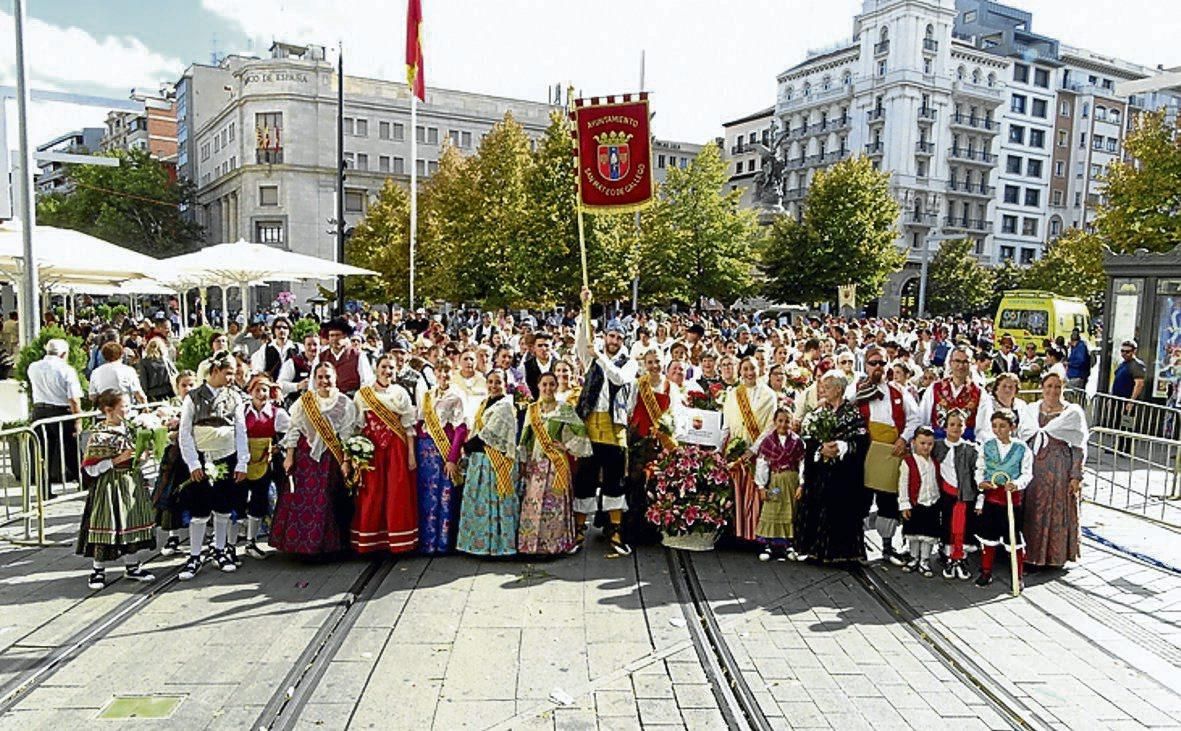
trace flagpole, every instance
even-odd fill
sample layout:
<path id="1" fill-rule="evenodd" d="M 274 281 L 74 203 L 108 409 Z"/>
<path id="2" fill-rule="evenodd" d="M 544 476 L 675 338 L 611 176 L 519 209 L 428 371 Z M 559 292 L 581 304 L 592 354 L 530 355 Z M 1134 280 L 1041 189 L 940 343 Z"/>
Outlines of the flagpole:
<path id="1" fill-rule="evenodd" d="M 633 313 L 637 311 L 638 307 L 638 290 L 640 277 L 639 272 L 639 263 L 637 262 L 632 284 L 632 309 Z M 639 82 L 639 90 L 641 94 L 645 91 L 645 58 L 646 52 L 642 48 L 641 55 L 640 71 Z M 640 213 L 637 209 L 635 213 L 635 225 L 637 237 L 637 242 L 642 235 L 641 218 Z"/>
<path id="2" fill-rule="evenodd" d="M 410 160 L 411 169 L 410 190 L 409 256 L 409 309 L 413 311 L 415 304 L 415 263 L 417 214 L 417 105 L 418 99 L 414 87 L 410 87 L 411 103 L 411 119 Z"/>

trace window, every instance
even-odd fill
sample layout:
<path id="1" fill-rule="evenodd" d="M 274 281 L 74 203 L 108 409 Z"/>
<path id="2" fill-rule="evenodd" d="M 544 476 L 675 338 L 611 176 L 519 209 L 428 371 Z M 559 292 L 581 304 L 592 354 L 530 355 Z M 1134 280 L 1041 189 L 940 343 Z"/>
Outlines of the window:
<path id="1" fill-rule="evenodd" d="M 1036 148 L 1045 148 L 1045 131 L 1038 129 L 1031 129 L 1029 137 L 1029 146 Z"/>
<path id="2" fill-rule="evenodd" d="M 923 73 L 930 76 L 933 72 L 933 68 L 932 59 L 928 57 L 923 59 Z"/>
<path id="3" fill-rule="evenodd" d="M 420 176 L 424 176 L 426 172 L 426 167 L 425 160 L 421 159 L 416 159 L 415 164 L 416 174 Z"/>
<path id="4" fill-rule="evenodd" d="M 1118 152 L 1118 139 L 1114 137 L 1111 137 L 1106 139 L 1106 148 L 1108 152 L 1113 153 Z"/>
<path id="5" fill-rule="evenodd" d="M 1017 226 L 1017 217 L 1012 215 L 1004 215 L 1002 218 L 1002 232 L 1008 234 L 1015 234 Z"/>
<path id="6" fill-rule="evenodd" d="M 1013 73 L 1014 81 L 1021 83 L 1029 83 L 1029 77 L 1030 67 L 1027 65 L 1018 63 L 1013 66 Z"/>
<path id="7" fill-rule="evenodd" d="M 1118 109 L 1110 109 L 1109 112 L 1109 121 L 1117 125 L 1121 123 L 1122 112 Z M 232 124 L 231 126 L 231 140 L 232 138 Z"/>
<path id="8" fill-rule="evenodd" d="M 363 137 L 368 137 L 368 120 L 364 119 L 356 119 L 356 136 Z"/>
<path id="9" fill-rule="evenodd" d="M 202 144 L 200 153 L 201 157 L 201 161 L 209 160 L 210 154 L 210 143 L 206 143 Z"/>
<path id="10" fill-rule="evenodd" d="M 1008 155 L 1006 162 L 1006 171 L 1011 174 L 1020 174 L 1022 170 L 1023 158 L 1019 156 Z"/>
<path id="11" fill-rule="evenodd" d="M 256 221 L 255 226 L 255 243 L 259 243 L 271 245 L 284 245 L 284 223 L 281 221 Z"/>
<path id="12" fill-rule="evenodd" d="M 1025 188 L 1024 205 L 1032 207 L 1040 207 L 1040 190 L 1035 188 Z"/>
<path id="13" fill-rule="evenodd" d="M 1081 196 L 1082 196 L 1081 192 L 1076 192 L 1074 196 L 1074 202 L 1073 204 L 1075 208 L 1079 208 L 1081 205 Z"/>
<path id="14" fill-rule="evenodd" d="M 1099 164 L 1092 164 L 1090 167 L 1090 178 L 1097 178 L 1101 176 L 1103 172 L 1103 167 Z"/>
<path id="15" fill-rule="evenodd" d="M 1029 217 L 1023 219 L 1022 224 L 1022 235 L 1027 236 L 1037 236 L 1038 232 L 1039 220 L 1035 218 L 1027 218 Z"/>
<path id="16" fill-rule="evenodd" d="M 1032 116 L 1044 119 L 1048 117 L 1048 104 L 1045 99 L 1032 99 L 1031 108 L 1031 112 Z"/>
<path id="17" fill-rule="evenodd" d="M 743 162 L 739 160 L 736 164 L 735 174 L 739 175 L 743 173 Z"/>
<path id="18" fill-rule="evenodd" d="M 426 140 L 427 144 L 436 145 L 439 143 L 439 132 L 438 128 L 430 127 L 427 130 L 427 136 Z"/>
<path id="19" fill-rule="evenodd" d="M 472 133 L 464 130 L 461 134 L 461 147 L 468 150 L 472 145 Z"/>
<path id="20" fill-rule="evenodd" d="M 1015 204 L 1019 203 L 1020 188 L 1014 185 L 1006 185 L 1004 188 L 1004 203 Z"/>
<path id="21" fill-rule="evenodd" d="M 256 162 L 261 163 L 283 163 L 283 152 L 281 142 L 282 112 L 270 112 L 268 113 L 256 113 L 255 117 L 256 139 Z"/>
<path id="22" fill-rule="evenodd" d="M 1053 190 L 1052 193 L 1052 205 L 1060 208 L 1063 204 L 1064 200 L 1063 190 Z"/>
<path id="23" fill-rule="evenodd" d="M 1068 138 L 1066 130 L 1057 130 L 1057 147 L 1063 148 L 1068 146 Z"/>
<path id="24" fill-rule="evenodd" d="M 1034 74 L 1034 85 L 1041 88 L 1049 88 L 1050 82 L 1050 75 L 1048 70 L 1042 69 L 1035 69 Z"/>
<path id="25" fill-rule="evenodd" d="M 234 122 L 230 122 L 228 129 L 228 137 L 229 141 L 235 141 L 235 129 L 236 125 Z"/>
<path id="26" fill-rule="evenodd" d="M 364 209 L 365 195 L 364 191 L 346 190 L 344 194 L 344 207 L 346 213 L 363 213 Z"/>
<path id="27" fill-rule="evenodd" d="M 1035 250 L 1030 248 L 1022 248 L 1021 253 L 1021 265 L 1029 265 L 1033 263 L 1035 256 Z M 1032 334 L 1039 335 L 1045 335 L 1045 325 L 1041 325 L 1041 333 L 1034 333 L 1033 328 L 1037 327 L 1034 320 L 1031 318 L 1030 325 L 1025 329 Z M 1045 320 L 1044 313 L 1041 317 Z"/>
<path id="28" fill-rule="evenodd" d="M 386 121 L 379 121 L 379 139 L 386 140 L 390 140 L 390 123 Z"/>
<path id="29" fill-rule="evenodd" d="M 1107 108 L 1100 105 L 1096 105 L 1095 110 L 1095 119 L 1099 121 L 1107 121 Z"/>
<path id="30" fill-rule="evenodd" d="M 220 151 L 221 145 L 220 139 L 219 135 L 213 135 L 213 152 L 215 153 Z"/>
<path id="31" fill-rule="evenodd" d="M 1085 170 L 1085 163 L 1080 161 L 1076 163 L 1076 173 L 1075 171 L 1076 178 L 1082 178 Z"/>
<path id="32" fill-rule="evenodd" d="M 1042 160 L 1030 159 L 1027 162 L 1027 166 L 1026 173 L 1028 177 L 1039 179 L 1042 177 L 1043 168 L 1043 164 Z"/>
<path id="33" fill-rule="evenodd" d="M 417 125 L 415 132 L 415 138 L 417 143 L 421 144 L 425 143 L 426 137 L 426 128 L 421 125 Z"/>
<path id="34" fill-rule="evenodd" d="M 449 130 L 447 134 L 448 138 L 453 146 L 458 147 L 460 142 L 460 132 L 457 130 Z"/>
<path id="35" fill-rule="evenodd" d="M 392 163 L 392 172 L 395 174 L 405 174 L 405 162 L 404 158 L 394 156 Z"/>
<path id="36" fill-rule="evenodd" d="M 379 172 L 390 173 L 390 156 L 382 155 L 379 156 L 378 167 Z"/>
<path id="37" fill-rule="evenodd" d="M 343 129 L 343 133 L 347 136 L 351 136 L 355 134 L 355 120 L 349 117 L 345 117 L 342 119 Z"/>
<path id="38" fill-rule="evenodd" d="M 345 152 L 344 155 L 345 164 L 346 168 L 355 168 L 355 153 L 349 152 Z"/>
<path id="39" fill-rule="evenodd" d="M 1027 98 L 1025 95 L 1013 94 L 1011 100 L 1011 112 L 1025 114 L 1027 107 Z"/>
<path id="40" fill-rule="evenodd" d="M 1011 124 L 1009 128 L 1009 142 L 1019 144 L 1024 144 L 1025 140 L 1025 127 L 1020 125 Z"/>
<path id="41" fill-rule="evenodd" d="M 1096 150 L 1102 150 L 1104 142 L 1104 137 L 1100 135 L 1094 135 L 1092 138 L 1092 148 Z"/>
<path id="42" fill-rule="evenodd" d="M 1080 133 L 1079 144 L 1079 149 L 1086 149 L 1086 140 L 1087 136 L 1086 133 Z"/>
<path id="43" fill-rule="evenodd" d="M 401 123 L 395 122 L 392 126 L 392 139 L 396 141 L 403 141 L 405 138 L 405 126 Z"/>
<path id="44" fill-rule="evenodd" d="M 878 62 L 877 70 L 877 74 L 879 77 L 883 77 L 886 75 L 888 67 L 887 60 L 883 59 Z"/>
<path id="45" fill-rule="evenodd" d="M 916 176 L 920 178 L 924 178 L 928 177 L 927 164 L 925 160 L 919 160 L 916 165 Z"/>
<path id="46" fill-rule="evenodd" d="M 439 165 L 437 161 L 429 161 L 427 167 L 427 174 L 432 175 L 438 173 Z"/>
<path id="47" fill-rule="evenodd" d="M 1090 107 L 1089 103 L 1084 102 L 1082 106 L 1081 113 L 1081 117 L 1085 118 L 1089 118 L 1089 113 Z"/>
<path id="48" fill-rule="evenodd" d="M 259 186 L 259 206 L 279 206 L 278 190 L 278 186 L 270 185 Z"/>
<path id="49" fill-rule="evenodd" d="M 221 141 L 221 147 L 228 147 L 228 128 L 222 130 L 220 137 Z"/>
<path id="50" fill-rule="evenodd" d="M 1060 160 L 1055 162 L 1054 173 L 1055 177 L 1061 178 L 1065 177 L 1065 161 Z"/>
<path id="51" fill-rule="evenodd" d="M 1012 261 L 1015 257 L 1016 251 L 1014 246 L 1000 246 L 1000 256 L 1002 261 Z"/>
<path id="52" fill-rule="evenodd" d="M 1071 117 L 1070 103 L 1066 100 L 1060 101 L 1058 115 L 1064 117 Z"/>
<path id="53" fill-rule="evenodd" d="M 357 153 L 356 158 L 356 169 L 362 171 L 366 171 L 369 169 L 368 164 L 368 155 L 364 153 Z"/>
<path id="54" fill-rule="evenodd" d="M 1062 224 L 1061 220 L 1055 218 L 1050 221 L 1050 232 L 1052 236 L 1058 236 L 1061 234 Z"/>
<path id="55" fill-rule="evenodd" d="M 665 169 L 665 155 L 660 153 L 657 157 L 657 169 Z"/>

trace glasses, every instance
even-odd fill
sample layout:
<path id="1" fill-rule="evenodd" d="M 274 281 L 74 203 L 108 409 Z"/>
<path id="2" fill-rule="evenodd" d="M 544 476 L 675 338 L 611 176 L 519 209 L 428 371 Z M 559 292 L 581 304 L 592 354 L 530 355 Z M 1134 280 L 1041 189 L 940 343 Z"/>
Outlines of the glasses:
<path id="1" fill-rule="evenodd" d="M 1120 351 L 1122 353 L 1129 353 L 1134 352 L 1134 349 L 1130 348 L 1121 348 Z"/>
<path id="2" fill-rule="evenodd" d="M 867 360 L 866 363 L 867 366 L 881 366 L 886 364 L 886 361 L 881 359 L 873 359 L 871 360 Z"/>
<path id="3" fill-rule="evenodd" d="M 949 362 L 954 365 L 957 364 L 967 364 L 970 362 L 966 359 L 960 358 L 962 359 L 953 359 Z"/>

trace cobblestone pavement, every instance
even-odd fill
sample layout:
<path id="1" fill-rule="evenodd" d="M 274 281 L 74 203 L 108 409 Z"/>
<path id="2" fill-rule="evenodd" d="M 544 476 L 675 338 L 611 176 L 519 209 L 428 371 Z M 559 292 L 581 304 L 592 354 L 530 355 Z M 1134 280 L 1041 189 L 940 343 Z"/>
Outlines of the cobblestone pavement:
<path id="1" fill-rule="evenodd" d="M 255 728 L 270 710 L 288 703 L 284 717 L 294 728 L 411 729 L 726 729 L 717 691 L 688 630 L 697 617 L 677 600 L 664 551 L 652 547 L 620 559 L 595 539 L 580 556 L 545 561 L 404 557 L 381 573 L 350 611 L 342 642 L 321 653 L 302 683 L 292 681 L 293 669 L 346 603 L 369 562 L 307 563 L 274 556 L 225 576 L 208 567 L 192 582 L 167 584 L 146 600 L 145 587 L 118 581 L 98 593 L 85 589 L 85 565 L 68 546 L 81 502 L 72 500 L 53 504 L 48 519 L 54 546 L 34 550 L 0 543 L 0 688 L 9 693 L 103 618 L 136 600 L 143 603 L 42 674 L 26 692 L 0 700 L 0 729 L 91 728 L 116 696 L 177 698 L 169 719 L 103 720 L 103 728 L 234 729 Z M 694 556 L 693 564 L 727 647 L 771 728 L 930 728 L 950 722 L 957 728 L 1013 728 L 1015 722 L 995 698 L 1035 728 L 1181 728 L 1181 574 L 1169 569 L 1181 540 L 1173 531 L 1088 505 L 1083 517 L 1089 535 L 1081 562 L 1069 572 L 1032 576 L 1022 597 L 1007 597 L 1001 578 L 990 588 L 907 575 L 873 561 L 864 569 L 920 615 L 916 626 L 878 599 L 855 571 L 790 563 L 759 563 L 750 552 L 723 550 Z M 164 582 L 180 561 L 157 559 L 150 564 Z M 968 663 L 967 676 L 947 660 L 950 646 Z"/>

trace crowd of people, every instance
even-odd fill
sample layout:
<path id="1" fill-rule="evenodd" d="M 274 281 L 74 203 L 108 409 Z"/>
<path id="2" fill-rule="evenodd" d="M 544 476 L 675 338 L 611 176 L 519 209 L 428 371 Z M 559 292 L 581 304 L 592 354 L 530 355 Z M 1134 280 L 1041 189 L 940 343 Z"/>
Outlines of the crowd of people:
<path id="1" fill-rule="evenodd" d="M 916 574 L 990 584 L 999 547 L 1016 554 L 1022 567 L 1059 568 L 1079 557 L 1079 500 L 1087 437 L 1086 416 L 1062 394 L 1088 378 L 1091 358 L 1082 335 L 1020 353 L 1009 337 L 994 343 L 989 321 L 758 317 L 733 313 L 604 315 L 591 318 L 590 292 L 584 289 L 580 310 L 518 317 L 505 313 L 356 312 L 324 322 L 319 331 L 293 343 L 290 316 L 261 312 L 236 333 L 213 333 L 210 356 L 192 372 L 172 366 L 176 340 L 166 319 L 146 324 L 129 344 L 126 331 L 100 330 L 93 338 L 91 397 L 104 416 L 90 434 L 80 467 L 88 494 L 77 550 L 94 561 L 90 585 L 104 586 L 106 563 L 123 557 L 129 579 L 154 579 L 135 559 L 163 530 L 163 554 L 189 552 L 179 578 L 191 581 L 205 566 L 232 573 L 245 556 L 262 560 L 275 551 L 316 559 L 351 552 L 552 556 L 576 553 L 595 535 L 619 555 L 661 538 L 647 514 L 653 467 L 661 455 L 676 449 L 695 395 L 711 394 L 720 406 L 733 500 L 726 538 L 762 560 L 865 561 L 867 529 L 880 537 L 882 559 Z M 128 414 L 133 404 L 170 398 L 179 404 L 155 483 L 145 484 Z M 82 394 L 60 383 L 64 341 L 49 342 L 44 368 L 29 370 L 35 401 L 54 407 L 59 384 L 70 395 L 62 408 L 75 411 Z"/>

